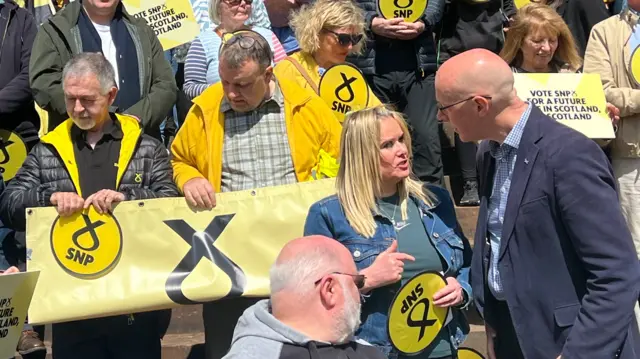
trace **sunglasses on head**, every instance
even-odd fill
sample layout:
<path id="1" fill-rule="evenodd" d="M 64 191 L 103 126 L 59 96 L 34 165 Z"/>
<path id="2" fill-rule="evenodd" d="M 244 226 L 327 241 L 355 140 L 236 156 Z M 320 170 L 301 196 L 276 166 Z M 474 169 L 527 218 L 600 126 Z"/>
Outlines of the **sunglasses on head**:
<path id="1" fill-rule="evenodd" d="M 237 43 L 241 48 L 245 49 L 249 49 L 256 45 L 257 41 L 255 37 L 250 35 L 254 31 L 244 30 L 228 33 L 224 33 L 222 37 L 222 43 L 223 41 L 222 47 L 230 46 Z"/>
<path id="2" fill-rule="evenodd" d="M 333 272 L 328 274 L 334 274 L 351 276 L 352 278 L 354 283 L 358 289 L 362 289 L 364 286 L 366 277 L 363 275 L 357 274 L 353 274 L 338 272 Z M 314 285 L 318 285 L 326 275 L 318 279 L 314 284 Z"/>
<path id="3" fill-rule="evenodd" d="M 338 33 L 331 30 L 325 29 L 323 30 L 334 35 L 341 46 L 347 46 L 350 44 L 354 46 L 355 46 L 362 40 L 363 36 L 362 34 L 352 34 Z"/>

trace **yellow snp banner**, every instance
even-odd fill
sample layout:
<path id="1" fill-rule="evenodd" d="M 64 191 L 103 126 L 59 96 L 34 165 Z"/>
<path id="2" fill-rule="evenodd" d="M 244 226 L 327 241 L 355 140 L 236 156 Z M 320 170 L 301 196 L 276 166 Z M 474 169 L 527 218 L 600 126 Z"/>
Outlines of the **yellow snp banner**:
<path id="1" fill-rule="evenodd" d="M 112 215 L 100 215 L 92 209 L 72 217 L 60 218 L 54 208 L 27 209 L 27 244 L 31 251 L 27 269 L 40 271 L 41 275 L 29 312 L 29 321 L 33 323 L 51 323 L 175 307 L 181 304 L 191 304 L 224 298 L 244 296 L 267 296 L 269 292 L 269 269 L 284 244 L 302 235 L 308 208 L 315 202 L 335 192 L 333 179 L 216 195 L 217 205 L 212 211 L 196 211 L 190 210 L 183 197 L 119 203 Z"/>
<path id="2" fill-rule="evenodd" d="M 23 329 L 23 326 L 29 305 L 31 301 L 39 274 L 38 272 L 29 272 L 27 273 L 20 273 L 0 275 L 0 358 L 13 358 L 16 350 L 16 346 Z"/>
<path id="3" fill-rule="evenodd" d="M 123 0 L 124 5 L 129 13 L 138 18 L 144 18 L 155 33 L 163 47 L 164 50 L 168 50 L 191 41 L 199 34 L 200 28 L 195 18 L 191 4 L 189 0 Z"/>
<path id="4" fill-rule="evenodd" d="M 606 110 L 606 101 L 600 77 L 598 74 L 575 74 L 571 73 L 551 74 L 521 74 L 515 74 L 515 87 L 520 98 L 534 104 L 547 115 L 593 139 L 611 139 L 615 137 L 613 127 Z"/>

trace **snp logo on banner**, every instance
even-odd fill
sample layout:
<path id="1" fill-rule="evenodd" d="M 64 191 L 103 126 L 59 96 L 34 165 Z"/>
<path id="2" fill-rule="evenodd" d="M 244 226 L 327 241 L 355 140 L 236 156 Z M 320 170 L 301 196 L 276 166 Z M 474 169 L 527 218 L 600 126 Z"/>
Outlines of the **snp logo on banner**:
<path id="1" fill-rule="evenodd" d="M 100 214 L 91 206 L 89 210 L 66 217 L 58 217 L 52 225 L 50 240 L 52 253 L 57 262 L 68 274 L 81 279 L 97 279 L 109 273 L 117 265 L 122 253 L 123 241 L 121 228 L 116 218 L 109 214 Z"/>
<path id="2" fill-rule="evenodd" d="M 169 276 L 166 283 L 165 288 L 167 294 L 172 301 L 178 304 L 194 304 L 198 303 L 187 298 L 182 291 L 182 284 L 189 275 L 195 268 L 202 258 L 206 258 L 223 271 L 231 280 L 231 289 L 227 295 L 222 298 L 238 297 L 243 295 L 246 284 L 246 278 L 244 273 L 241 268 L 228 257 L 213 245 L 220 236 L 236 214 L 226 214 L 224 215 L 215 216 L 206 229 L 202 232 L 197 232 L 183 220 L 171 220 L 163 222 L 180 236 L 191 248 Z"/>

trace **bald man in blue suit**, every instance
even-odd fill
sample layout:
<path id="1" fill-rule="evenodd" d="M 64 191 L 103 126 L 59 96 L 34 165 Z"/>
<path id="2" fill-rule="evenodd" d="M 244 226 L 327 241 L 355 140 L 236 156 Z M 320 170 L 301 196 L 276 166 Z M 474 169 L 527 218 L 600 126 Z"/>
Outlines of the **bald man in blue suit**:
<path id="1" fill-rule="evenodd" d="M 640 358 L 638 332 L 633 310 L 640 292 L 640 267 L 632 240 L 621 212 L 611 167 L 603 152 L 592 140 L 543 114 L 536 106 L 522 101 L 514 89 L 514 79 L 509 66 L 496 55 L 485 50 L 471 50 L 450 59 L 439 70 L 435 81 L 440 120 L 451 122 L 463 141 L 482 141 L 477 156 L 481 202 L 471 272 L 471 281 L 475 304 L 485 320 L 488 337 L 489 359 L 585 359 Z"/>

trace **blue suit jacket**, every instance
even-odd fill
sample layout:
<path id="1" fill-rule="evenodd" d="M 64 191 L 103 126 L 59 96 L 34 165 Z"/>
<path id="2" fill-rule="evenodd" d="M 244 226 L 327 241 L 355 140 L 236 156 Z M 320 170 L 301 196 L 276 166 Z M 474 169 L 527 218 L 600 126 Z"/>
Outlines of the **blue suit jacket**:
<path id="1" fill-rule="evenodd" d="M 581 134 L 549 118 L 534 106 L 526 126 L 519 146 L 506 209 L 498 264 L 506 299 L 523 353 L 527 359 L 555 359 L 559 355 L 567 359 L 611 359 L 617 357 L 627 359 L 640 358 L 637 329 L 633 309 L 640 292 L 640 267 L 630 233 L 621 212 L 611 167 L 602 150 L 592 141 Z M 492 191 L 495 163 L 486 141 L 480 145 L 477 157 L 481 202 L 471 273 L 471 283 L 477 307 L 489 325 L 496 320 L 492 316 L 492 306 L 495 302 L 486 285 L 490 246 L 486 243 L 488 200 Z"/>

